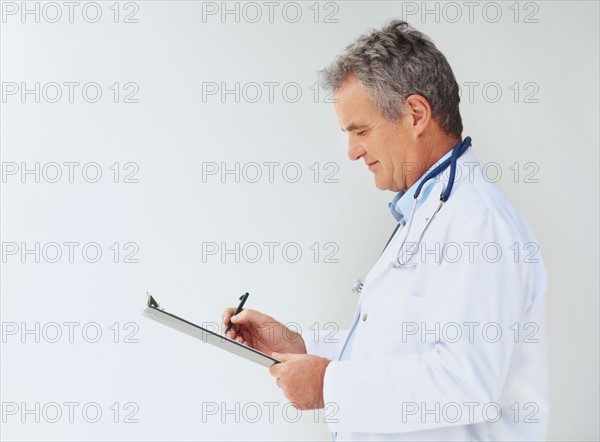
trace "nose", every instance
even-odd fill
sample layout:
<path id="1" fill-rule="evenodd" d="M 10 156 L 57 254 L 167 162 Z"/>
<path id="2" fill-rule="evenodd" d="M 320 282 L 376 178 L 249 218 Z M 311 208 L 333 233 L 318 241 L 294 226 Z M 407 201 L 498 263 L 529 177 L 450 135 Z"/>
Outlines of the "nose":
<path id="1" fill-rule="evenodd" d="M 363 146 L 359 141 L 355 140 L 351 134 L 348 137 L 348 156 L 353 162 L 359 159 L 367 152 Z"/>

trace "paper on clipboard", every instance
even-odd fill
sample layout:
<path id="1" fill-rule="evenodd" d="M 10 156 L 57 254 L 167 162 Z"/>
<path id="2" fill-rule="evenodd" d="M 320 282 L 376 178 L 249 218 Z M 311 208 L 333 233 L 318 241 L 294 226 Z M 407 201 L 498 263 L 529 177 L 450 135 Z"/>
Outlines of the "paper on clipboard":
<path id="1" fill-rule="evenodd" d="M 226 337 L 192 323 L 167 312 L 161 308 L 154 298 L 148 293 L 148 299 L 147 305 L 142 315 L 160 323 L 194 337 L 234 354 L 269 368 L 273 364 L 281 362 L 264 353 L 239 343 Z"/>

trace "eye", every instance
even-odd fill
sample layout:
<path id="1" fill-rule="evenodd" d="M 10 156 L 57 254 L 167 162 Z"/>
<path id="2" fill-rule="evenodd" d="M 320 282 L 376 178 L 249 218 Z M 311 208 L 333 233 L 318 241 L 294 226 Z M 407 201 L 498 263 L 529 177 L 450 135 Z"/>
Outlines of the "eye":
<path id="1" fill-rule="evenodd" d="M 365 129 L 365 130 L 358 131 L 355 133 L 359 136 L 362 136 L 366 134 L 367 130 Z"/>

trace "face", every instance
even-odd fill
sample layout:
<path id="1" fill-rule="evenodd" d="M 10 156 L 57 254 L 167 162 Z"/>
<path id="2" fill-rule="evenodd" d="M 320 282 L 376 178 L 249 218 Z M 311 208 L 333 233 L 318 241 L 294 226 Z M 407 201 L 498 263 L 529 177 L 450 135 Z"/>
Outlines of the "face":
<path id="1" fill-rule="evenodd" d="M 401 191 L 407 189 L 405 172 L 406 166 L 411 160 L 411 155 L 414 145 L 409 116 L 404 116 L 396 123 L 386 120 L 372 104 L 366 92 L 355 77 L 350 77 L 336 90 L 334 106 L 341 128 L 348 136 L 348 155 L 351 160 L 357 160 L 362 159 L 367 167 L 374 175 L 376 187 L 383 190 Z"/>

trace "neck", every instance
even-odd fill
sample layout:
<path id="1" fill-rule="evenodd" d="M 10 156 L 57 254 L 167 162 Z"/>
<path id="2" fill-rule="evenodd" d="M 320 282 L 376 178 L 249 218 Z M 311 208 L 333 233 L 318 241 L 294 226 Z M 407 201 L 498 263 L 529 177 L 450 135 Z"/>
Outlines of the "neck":
<path id="1" fill-rule="evenodd" d="M 436 131 L 435 133 L 423 135 L 423 138 L 416 147 L 419 157 L 418 166 L 414 173 L 406 177 L 406 190 L 412 186 L 419 178 L 453 148 L 458 143 L 461 141 L 460 137 L 446 134 L 441 131 Z"/>

